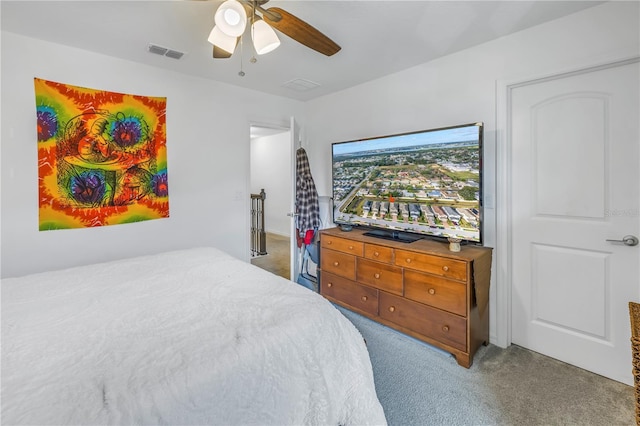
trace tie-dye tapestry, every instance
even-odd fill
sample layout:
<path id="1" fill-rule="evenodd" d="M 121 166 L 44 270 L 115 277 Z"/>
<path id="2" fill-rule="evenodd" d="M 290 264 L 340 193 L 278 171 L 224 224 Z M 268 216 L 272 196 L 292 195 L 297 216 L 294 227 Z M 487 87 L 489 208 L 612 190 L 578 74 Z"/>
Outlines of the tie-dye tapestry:
<path id="1" fill-rule="evenodd" d="M 169 217 L 169 209 L 166 146 L 166 98 L 141 96 L 90 89 L 35 78 L 37 121 L 39 187 L 39 230 L 50 230 L 103 226 L 143 221 Z"/>

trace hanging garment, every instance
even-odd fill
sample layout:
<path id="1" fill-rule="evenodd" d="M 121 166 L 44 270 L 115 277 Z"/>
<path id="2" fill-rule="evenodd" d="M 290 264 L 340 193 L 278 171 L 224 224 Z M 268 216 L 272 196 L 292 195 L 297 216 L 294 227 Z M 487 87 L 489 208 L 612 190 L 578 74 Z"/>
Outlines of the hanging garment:
<path id="1" fill-rule="evenodd" d="M 320 218 L 318 196 L 314 181 L 311 172 L 306 152 L 303 148 L 299 148 L 296 153 L 296 225 L 299 239 L 298 243 L 299 247 L 302 243 L 308 244 L 312 241 L 314 234 L 320 226 Z"/>

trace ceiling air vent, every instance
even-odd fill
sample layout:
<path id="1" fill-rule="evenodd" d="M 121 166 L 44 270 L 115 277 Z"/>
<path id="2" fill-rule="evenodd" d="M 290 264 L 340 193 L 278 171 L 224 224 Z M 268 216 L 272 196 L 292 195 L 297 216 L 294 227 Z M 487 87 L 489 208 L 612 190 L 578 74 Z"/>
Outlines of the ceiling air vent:
<path id="1" fill-rule="evenodd" d="M 299 78 L 288 81 L 281 86 L 300 92 L 308 91 L 320 86 L 320 84 L 315 82 Z"/>
<path id="2" fill-rule="evenodd" d="M 181 58 L 185 54 L 182 52 L 157 45 L 149 43 L 148 48 L 148 52 L 168 57 L 177 60 Z"/>

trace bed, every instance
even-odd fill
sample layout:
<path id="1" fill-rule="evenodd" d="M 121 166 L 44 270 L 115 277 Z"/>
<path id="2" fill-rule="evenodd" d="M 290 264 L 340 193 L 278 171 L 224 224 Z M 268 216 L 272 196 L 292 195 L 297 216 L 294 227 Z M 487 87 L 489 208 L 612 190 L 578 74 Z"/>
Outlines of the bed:
<path id="1" fill-rule="evenodd" d="M 2 280 L 2 424 L 152 425 L 254 425 L 346 425 L 387 424 L 375 390 L 371 364 L 363 337 L 336 308 L 319 295 L 299 285 L 212 248 L 195 248 Z"/>

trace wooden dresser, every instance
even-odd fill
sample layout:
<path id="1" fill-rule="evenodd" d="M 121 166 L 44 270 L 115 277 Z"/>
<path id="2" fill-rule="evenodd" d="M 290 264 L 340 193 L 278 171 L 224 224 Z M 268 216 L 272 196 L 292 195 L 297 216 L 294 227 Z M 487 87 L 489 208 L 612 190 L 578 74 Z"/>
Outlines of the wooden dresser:
<path id="1" fill-rule="evenodd" d="M 331 301 L 383 324 L 452 353 L 460 365 L 469 368 L 473 360 L 473 356 L 481 344 L 489 344 L 489 310 L 488 305 L 492 249 L 478 246 L 463 245 L 460 252 L 455 253 L 448 250 L 448 243 L 425 239 L 410 243 L 382 239 L 363 235 L 367 231 L 357 228 L 348 232 L 333 228 L 320 231 L 320 293 Z"/>

